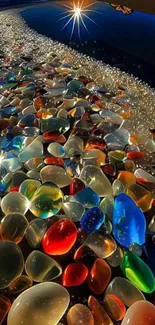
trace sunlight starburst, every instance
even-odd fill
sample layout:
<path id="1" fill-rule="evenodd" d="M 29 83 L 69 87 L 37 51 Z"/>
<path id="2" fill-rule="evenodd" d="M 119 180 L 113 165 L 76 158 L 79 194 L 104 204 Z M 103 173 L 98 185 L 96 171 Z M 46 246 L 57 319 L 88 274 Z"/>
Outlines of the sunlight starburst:
<path id="1" fill-rule="evenodd" d="M 77 25 L 78 34 L 79 38 L 80 38 L 80 30 L 82 25 L 86 31 L 89 32 L 88 28 L 84 20 L 86 19 L 96 24 L 96 22 L 88 16 L 88 13 L 98 13 L 99 15 L 99 12 L 92 9 L 88 9 L 91 8 L 95 3 L 96 2 L 87 5 L 85 6 L 83 2 L 83 1 L 78 0 L 78 1 L 70 3 L 69 5 L 62 3 L 62 7 L 63 6 L 67 8 L 67 10 L 63 12 L 64 16 L 63 17 L 59 19 L 59 21 L 61 20 L 68 19 L 66 23 L 64 25 L 61 31 L 65 29 L 71 22 L 72 26 L 70 39 L 71 38 L 72 38 L 74 31 Z"/>

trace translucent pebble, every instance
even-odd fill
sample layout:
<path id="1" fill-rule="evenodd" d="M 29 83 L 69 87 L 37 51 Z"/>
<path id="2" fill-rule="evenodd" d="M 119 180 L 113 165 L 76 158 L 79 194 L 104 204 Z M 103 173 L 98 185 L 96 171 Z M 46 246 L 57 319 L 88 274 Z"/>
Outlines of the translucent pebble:
<path id="1" fill-rule="evenodd" d="M 155 188 L 155 177 L 150 174 L 144 170 L 140 168 L 138 168 L 134 173 L 134 174 L 136 178 L 137 182 L 149 190 L 154 190 Z"/>
<path id="2" fill-rule="evenodd" d="M 101 201 L 99 206 L 100 208 L 104 213 L 105 214 L 111 219 L 112 219 L 114 205 L 114 201 L 113 197 L 109 196 L 106 197 L 102 199 L 104 200 Z"/>
<path id="3" fill-rule="evenodd" d="M 113 132 L 108 134 L 104 137 L 104 139 L 107 144 L 107 146 L 113 150 L 119 149 L 123 150 L 125 146 L 129 143 L 130 134 L 127 129 L 121 128 L 119 128 Z"/>
<path id="4" fill-rule="evenodd" d="M 47 165 L 49 166 L 46 166 L 40 171 L 40 175 L 42 182 L 46 182 L 50 181 L 55 183 L 55 184 L 61 188 L 62 188 L 69 185 L 71 181 L 71 180 L 70 176 L 66 173 L 65 169 L 59 166 Z"/>
<path id="5" fill-rule="evenodd" d="M 36 171 L 40 171 L 40 169 L 44 166 L 43 159 L 42 157 L 34 157 L 36 158 L 32 158 L 26 162 L 25 161 L 24 167 L 28 170 Z"/>
<path id="6" fill-rule="evenodd" d="M 71 220 L 63 219 L 61 219 L 53 224 L 47 231 L 44 236 L 42 243 L 43 250 L 46 254 L 53 255 L 62 255 L 67 253 L 72 247 L 76 241 L 77 237 L 77 229 L 74 224 Z"/>
<path id="7" fill-rule="evenodd" d="M 112 221 L 113 225 L 113 234 L 115 238 L 119 243 L 125 247 L 129 248 L 131 244 L 136 243 L 141 245 L 144 244 L 145 240 L 146 222 L 145 217 L 141 210 L 139 208 L 130 197 L 122 193 L 115 197 L 115 199 L 114 208 Z"/>
<path id="8" fill-rule="evenodd" d="M 29 203 L 28 199 L 21 194 L 22 193 L 14 192 L 10 192 L 4 197 L 3 198 L 1 202 L 1 208 L 4 213 L 5 214 L 7 215 L 8 214 L 17 212 L 22 214 L 23 216 L 26 213 L 29 207 Z"/>
<path id="9" fill-rule="evenodd" d="M 18 158 L 14 157 L 13 158 L 5 159 L 3 159 L 1 163 L 2 163 L 2 164 L 6 169 L 8 172 L 12 172 L 12 173 L 20 169 L 21 169 L 22 165 L 22 164 Z"/>
<path id="10" fill-rule="evenodd" d="M 153 292 L 155 289 L 155 279 L 153 274 L 151 270 L 148 266 L 141 258 L 134 254 L 130 251 L 127 251 L 124 255 L 123 259 L 121 263 L 121 268 L 125 276 L 138 287 L 138 288 L 144 292 L 149 293 Z"/>
<path id="11" fill-rule="evenodd" d="M 38 180 L 30 179 L 28 179 L 21 183 L 21 184 L 19 188 L 19 193 L 20 193 L 25 196 L 28 200 L 31 200 L 34 194 L 37 189 L 41 184 Z"/>
<path id="12" fill-rule="evenodd" d="M 74 178 L 73 178 L 70 184 L 70 195 L 75 195 L 79 192 L 85 188 L 85 184 L 78 178 L 76 177 Z"/>
<path id="13" fill-rule="evenodd" d="M 74 199 L 80 202 L 80 203 L 84 205 L 84 207 L 90 208 L 96 206 L 98 206 L 100 201 L 100 198 L 95 191 L 94 192 L 91 188 L 87 187 L 86 188 L 80 191 L 74 196 L 76 198 Z"/>
<path id="14" fill-rule="evenodd" d="M 127 310 L 127 311 L 125 316 L 121 324 L 122 325 L 126 325 L 130 324 L 131 325 L 135 325 L 135 318 L 137 323 L 137 324 L 146 325 L 154 325 L 155 323 L 155 306 L 151 303 L 147 301 L 139 301 L 135 303 Z"/>
<path id="15" fill-rule="evenodd" d="M 130 251 L 139 256 L 141 256 L 143 251 L 142 250 L 142 246 L 138 244 L 134 243 L 129 247 L 129 249 Z"/>
<path id="16" fill-rule="evenodd" d="M 63 157 L 65 153 L 64 147 L 58 143 L 56 142 L 52 142 L 54 143 L 50 143 L 47 149 L 50 154 L 56 157 Z"/>
<path id="17" fill-rule="evenodd" d="M 15 294 L 20 293 L 23 291 L 24 291 L 29 288 L 33 285 L 33 281 L 27 276 L 25 275 L 21 275 L 16 278 L 10 283 L 9 288 L 8 288 L 11 293 L 11 294 Z"/>
<path id="18" fill-rule="evenodd" d="M 44 219 L 51 217 L 56 214 L 58 213 L 62 206 L 63 194 L 60 188 L 54 183 L 49 181 L 42 184 L 36 191 L 32 198 L 31 203 L 29 208 L 32 213 L 37 217 Z"/>
<path id="19" fill-rule="evenodd" d="M 116 165 L 121 162 L 122 162 L 126 155 L 126 153 L 124 151 L 120 150 L 113 150 L 115 151 L 110 151 L 108 154 L 109 160 L 112 165 Z"/>
<path id="20" fill-rule="evenodd" d="M 120 194 L 120 193 L 124 193 L 125 191 L 124 185 L 122 184 L 120 180 L 116 179 L 115 179 L 112 185 L 113 193 L 114 196 L 116 196 Z"/>
<path id="21" fill-rule="evenodd" d="M 99 229 L 102 224 L 104 221 L 105 217 L 102 211 L 98 207 L 94 207 L 92 208 L 87 210 L 82 217 L 80 221 L 81 228 L 85 230 L 85 231 L 89 233 Z"/>
<path id="22" fill-rule="evenodd" d="M 94 294 L 98 295 L 104 292 L 105 289 L 110 281 L 111 277 L 111 270 L 107 262 L 100 258 L 97 258 L 93 265 L 91 270 L 89 274 L 88 280 L 88 284 L 89 288 Z"/>
<path id="23" fill-rule="evenodd" d="M 106 109 L 100 111 L 100 113 L 101 117 L 105 120 L 108 122 L 106 123 L 117 124 L 119 125 L 117 126 L 121 125 L 123 120 L 122 119 L 119 115 L 112 111 L 108 110 L 104 110 Z"/>
<path id="24" fill-rule="evenodd" d="M 1 221 L 0 227 L 1 231 L 1 235 L 3 240 L 14 241 L 12 242 L 18 243 L 22 240 L 29 224 L 27 220 L 22 214 L 18 213 L 13 213 L 6 215 Z"/>
<path id="25" fill-rule="evenodd" d="M 11 303 L 9 299 L 1 295 L 0 296 L 0 325 L 4 323 L 3 322 L 11 307 Z"/>
<path id="26" fill-rule="evenodd" d="M 70 127 L 69 121 L 65 120 L 67 119 L 59 118 L 52 117 L 47 119 L 42 119 L 40 120 L 41 126 L 41 132 L 52 131 L 61 131 L 59 132 L 64 133 L 68 131 Z"/>
<path id="27" fill-rule="evenodd" d="M 25 270 L 30 279 L 31 279 L 36 282 L 50 281 L 60 276 L 62 272 L 62 269 L 59 263 L 57 263 L 54 259 L 39 251 L 35 250 L 34 251 L 30 253 L 26 260 L 25 265 Z"/>
<path id="28" fill-rule="evenodd" d="M 63 286 L 70 287 L 74 286 L 78 286 L 82 284 L 86 279 L 88 275 L 88 269 L 84 264 L 80 263 L 76 263 L 74 264 L 69 264 L 65 269 L 63 274 L 62 279 Z"/>
<path id="29" fill-rule="evenodd" d="M 100 150 L 96 149 L 92 149 L 94 150 L 87 150 L 81 154 L 80 159 L 83 166 L 88 165 L 94 165 L 100 167 L 100 166 L 105 164 L 105 160 L 106 156 L 105 153 Z"/>
<path id="30" fill-rule="evenodd" d="M 28 289 L 19 295 L 14 302 L 8 315 L 7 325 L 22 325 L 20 324 L 27 325 L 29 324 L 34 325 L 56 325 L 62 317 L 66 310 L 69 304 L 70 299 L 67 290 L 60 285 L 52 282 L 43 282 L 45 283 L 38 284 Z"/>
<path id="31" fill-rule="evenodd" d="M 70 308 L 67 314 L 67 319 L 68 325 L 82 325 L 80 324 L 89 325 L 94 325 L 94 321 L 93 316 L 91 312 L 88 308 L 87 306 L 80 304 L 76 304 Z"/>
<path id="32" fill-rule="evenodd" d="M 136 170 L 136 166 L 134 162 L 134 161 L 128 159 L 127 158 L 124 162 L 125 169 L 130 172 L 134 172 Z"/>
<path id="33" fill-rule="evenodd" d="M 114 325 L 112 321 L 108 315 L 105 310 L 98 301 L 97 299 L 92 296 L 91 295 L 88 299 L 88 305 L 93 315 L 94 321 L 94 325 Z"/>
<path id="34" fill-rule="evenodd" d="M 92 165 L 88 165 L 83 168 L 81 172 L 80 179 L 84 182 L 85 182 L 87 186 L 91 187 L 98 195 L 102 197 L 105 196 L 113 196 L 111 184 L 108 179 L 104 174 L 100 168 Z"/>
<path id="35" fill-rule="evenodd" d="M 107 258 L 107 262 L 113 267 L 117 267 L 121 264 L 121 260 L 122 260 L 124 254 L 123 253 L 122 249 L 118 246 L 117 247 L 113 254 Z"/>
<path id="36" fill-rule="evenodd" d="M 23 162 L 25 162 L 33 158 L 37 157 L 41 157 L 43 154 L 43 145 L 37 138 L 33 141 L 25 148 L 19 153 L 18 158 Z"/>
<path id="37" fill-rule="evenodd" d="M 85 210 L 84 206 L 79 202 L 77 202 L 77 201 L 73 199 L 73 200 L 64 201 L 62 207 L 65 214 L 67 218 L 68 218 L 75 222 L 79 221 L 83 215 Z"/>
<path id="38" fill-rule="evenodd" d="M 62 158 L 60 158 L 49 156 L 51 157 L 48 157 L 44 159 L 44 163 L 48 165 L 53 165 L 62 166 L 63 167 L 64 166 L 64 162 Z"/>
<path id="39" fill-rule="evenodd" d="M 108 257 L 113 254 L 117 247 L 115 242 L 112 237 L 108 234 L 106 234 L 104 235 L 96 231 L 92 233 L 86 238 L 86 239 L 84 244 L 90 247 L 95 253 L 98 257 L 103 258 L 103 259 Z"/>
<path id="40" fill-rule="evenodd" d="M 124 318 L 126 312 L 126 308 L 124 304 L 116 295 L 112 294 L 106 294 L 103 301 L 104 306 L 107 312 L 114 320 L 118 321 Z"/>
<path id="41" fill-rule="evenodd" d="M 122 302 L 128 307 L 135 303 L 136 301 L 145 300 L 145 298 L 141 291 L 131 282 L 128 280 L 122 277 L 115 277 L 109 284 L 106 290 L 106 294 L 114 294 L 119 297 Z"/>
<path id="42" fill-rule="evenodd" d="M 133 173 L 126 171 L 121 171 L 118 176 L 117 179 L 125 186 L 123 187 L 127 187 L 136 183 L 136 179 Z"/>
<path id="43" fill-rule="evenodd" d="M 40 176 L 39 172 L 37 172 L 32 170 L 27 172 L 27 176 L 32 179 L 39 180 L 40 180 Z"/>
<path id="44" fill-rule="evenodd" d="M 30 222 L 25 235 L 27 240 L 31 247 L 35 248 L 39 247 L 44 236 L 47 230 L 47 223 L 42 219 L 35 219 Z"/>
<path id="45" fill-rule="evenodd" d="M 14 279 L 18 276 L 22 274 L 24 266 L 24 259 L 21 250 L 18 245 L 13 242 L 9 241 L 0 241 L 0 289 L 2 289 L 7 288 Z"/>
<path id="46" fill-rule="evenodd" d="M 82 139 L 80 137 L 76 136 L 71 136 L 73 137 L 69 137 L 69 138 L 65 144 L 64 147 L 65 153 L 65 157 L 71 157 L 81 154 L 84 150 L 84 143 Z"/>

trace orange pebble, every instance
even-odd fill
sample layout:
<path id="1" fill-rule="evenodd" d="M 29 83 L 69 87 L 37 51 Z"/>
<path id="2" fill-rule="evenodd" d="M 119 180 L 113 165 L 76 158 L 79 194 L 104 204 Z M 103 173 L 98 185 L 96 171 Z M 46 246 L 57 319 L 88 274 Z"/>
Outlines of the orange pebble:
<path id="1" fill-rule="evenodd" d="M 108 284 L 110 280 L 111 276 L 111 270 L 108 264 L 103 259 L 99 258 L 97 258 L 90 272 L 88 279 L 88 285 L 90 290 L 95 294 L 100 294 L 104 291 Z"/>
<path id="2" fill-rule="evenodd" d="M 106 294 L 103 301 L 104 303 L 105 308 L 107 312 L 114 320 L 118 321 L 124 318 L 126 312 L 126 308 L 123 302 L 114 294 Z"/>

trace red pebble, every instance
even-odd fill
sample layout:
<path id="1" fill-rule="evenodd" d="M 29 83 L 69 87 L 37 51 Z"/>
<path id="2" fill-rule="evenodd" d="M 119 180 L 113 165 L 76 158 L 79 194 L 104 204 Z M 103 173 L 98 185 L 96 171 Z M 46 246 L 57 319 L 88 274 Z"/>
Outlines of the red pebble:
<path id="1" fill-rule="evenodd" d="M 106 174 L 111 176 L 115 176 L 116 174 L 116 170 L 115 166 L 114 166 L 110 164 L 106 164 L 106 165 L 101 166 L 102 171 Z"/>
<path id="2" fill-rule="evenodd" d="M 46 254 L 53 255 L 62 255 L 67 253 L 72 247 L 76 241 L 77 237 L 77 229 L 72 221 L 65 219 L 61 219 L 53 224 L 48 230 L 44 236 L 42 243 L 43 250 Z"/>
<path id="3" fill-rule="evenodd" d="M 58 131 L 47 131 L 43 133 L 43 136 L 45 140 L 50 141 L 55 141 L 61 143 L 65 143 L 66 141 L 66 140 L 65 136 Z"/>
<path id="4" fill-rule="evenodd" d="M 19 186 L 14 186 L 16 187 L 11 188 L 10 191 L 11 192 L 18 192 L 19 188 Z"/>
<path id="5" fill-rule="evenodd" d="M 127 158 L 133 160 L 135 160 L 143 158 L 145 155 L 145 153 L 143 152 L 128 152 L 127 154 Z"/>
<path id="6" fill-rule="evenodd" d="M 44 163 L 50 165 L 64 166 L 64 162 L 62 158 L 56 157 L 51 157 L 53 156 L 49 157 L 48 157 L 44 159 Z"/>
<path id="7" fill-rule="evenodd" d="M 88 269 L 84 264 L 80 263 L 75 263 L 77 264 L 71 264 L 67 266 L 63 274 L 62 279 L 63 286 L 69 287 L 74 286 L 78 286 L 82 284 L 86 279 L 88 275 Z"/>
<path id="8" fill-rule="evenodd" d="M 71 182 L 70 185 L 70 195 L 74 195 L 77 194 L 77 193 L 85 188 L 85 184 L 79 179 L 75 177 Z"/>
<path id="9" fill-rule="evenodd" d="M 106 144 L 104 140 L 99 138 L 93 137 L 91 138 L 87 141 L 87 142 L 85 146 L 85 150 L 99 149 L 102 150 L 106 148 Z"/>

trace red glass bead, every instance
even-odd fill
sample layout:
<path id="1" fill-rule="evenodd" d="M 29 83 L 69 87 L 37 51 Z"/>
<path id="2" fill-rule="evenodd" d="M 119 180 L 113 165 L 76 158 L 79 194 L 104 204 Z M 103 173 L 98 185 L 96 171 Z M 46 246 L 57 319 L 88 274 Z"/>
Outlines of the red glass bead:
<path id="1" fill-rule="evenodd" d="M 145 153 L 143 152 L 128 152 L 127 154 L 127 158 L 133 160 L 135 160 L 143 158 L 145 155 Z"/>
<path id="2" fill-rule="evenodd" d="M 77 178 L 75 178 L 71 181 L 70 186 L 70 195 L 74 195 L 77 194 L 77 193 L 85 188 L 85 184 L 79 179 Z"/>
<path id="3" fill-rule="evenodd" d="M 56 157 L 48 157 L 44 159 L 44 163 L 50 165 L 64 166 L 64 162 L 62 158 Z"/>
<path id="4" fill-rule="evenodd" d="M 63 286 L 69 287 L 74 286 L 78 286 L 82 284 L 86 279 L 88 275 L 88 270 L 86 266 L 84 264 L 80 263 L 75 263 L 77 264 L 71 264 L 67 266 L 63 274 L 62 279 Z"/>
<path id="5" fill-rule="evenodd" d="M 75 242 L 77 238 L 77 229 L 72 221 L 65 219 L 61 219 L 53 224 L 48 230 L 44 236 L 42 243 L 43 250 L 46 254 L 53 255 L 62 255 L 66 253 L 71 249 Z"/>

